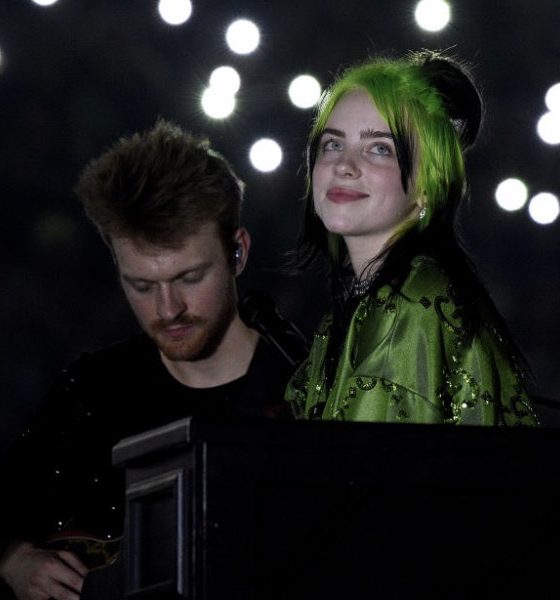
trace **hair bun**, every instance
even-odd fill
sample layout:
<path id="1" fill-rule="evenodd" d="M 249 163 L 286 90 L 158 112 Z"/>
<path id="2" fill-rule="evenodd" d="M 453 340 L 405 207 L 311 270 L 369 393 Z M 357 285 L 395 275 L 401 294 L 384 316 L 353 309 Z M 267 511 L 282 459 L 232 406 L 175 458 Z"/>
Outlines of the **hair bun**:
<path id="1" fill-rule="evenodd" d="M 473 145 L 478 135 L 482 119 L 483 105 L 481 96 L 466 65 L 439 52 L 425 50 L 417 54 L 416 59 L 429 82 L 439 93 L 450 118 L 458 132 L 463 149 L 467 149 Z"/>

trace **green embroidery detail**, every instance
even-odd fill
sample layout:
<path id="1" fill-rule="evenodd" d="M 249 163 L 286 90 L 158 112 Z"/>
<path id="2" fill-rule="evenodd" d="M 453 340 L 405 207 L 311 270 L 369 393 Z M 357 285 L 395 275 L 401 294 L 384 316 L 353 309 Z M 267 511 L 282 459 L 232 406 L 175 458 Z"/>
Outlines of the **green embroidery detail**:
<path id="1" fill-rule="evenodd" d="M 407 420 L 409 417 L 409 413 L 406 411 L 402 409 L 400 409 L 396 417 L 396 419 L 398 422 L 402 422 Z"/>
<path id="2" fill-rule="evenodd" d="M 393 392 L 397 391 L 397 385 L 391 382 L 384 379 L 381 379 L 381 384 L 385 392 Z"/>
<path id="3" fill-rule="evenodd" d="M 432 303 L 431 302 L 428 298 L 424 296 L 425 297 L 420 298 L 420 300 L 419 301 L 422 306 L 427 309 L 431 306 Z"/>
<path id="4" fill-rule="evenodd" d="M 358 388 L 364 391 L 368 391 L 373 389 L 376 386 L 377 382 L 377 378 L 372 377 L 367 379 L 369 379 L 369 381 L 362 377 L 358 377 L 356 380 L 356 384 Z"/>
<path id="5" fill-rule="evenodd" d="M 394 313 L 396 309 L 396 307 L 395 303 L 390 302 L 392 303 L 387 303 L 385 306 L 385 312 L 389 314 L 390 313 Z"/>
<path id="6" fill-rule="evenodd" d="M 467 333 L 464 328 L 456 326 L 448 319 L 443 310 L 442 305 L 450 303 L 450 298 L 443 296 L 437 296 L 434 302 L 434 309 L 440 320 L 443 327 L 460 338 L 462 340 L 467 339 Z M 455 309 L 450 318 L 457 320 L 460 318 L 460 313 L 459 309 Z"/>
<path id="7" fill-rule="evenodd" d="M 398 406 L 401 402 L 403 400 L 402 396 L 396 395 L 397 394 L 392 394 L 390 399 L 390 403 L 395 406 Z"/>
<path id="8" fill-rule="evenodd" d="M 491 394 L 487 391 L 484 391 L 481 396 L 482 401 L 487 405 L 490 405 L 495 403 L 495 401 Z"/>

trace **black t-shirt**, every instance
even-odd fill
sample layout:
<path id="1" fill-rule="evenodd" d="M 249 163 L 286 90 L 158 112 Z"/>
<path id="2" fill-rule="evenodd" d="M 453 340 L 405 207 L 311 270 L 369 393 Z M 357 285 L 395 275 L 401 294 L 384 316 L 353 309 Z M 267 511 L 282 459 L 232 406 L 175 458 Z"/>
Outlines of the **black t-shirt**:
<path id="1" fill-rule="evenodd" d="M 268 417 L 291 418 L 283 399 L 285 387 L 293 369 L 261 337 L 246 375 L 227 384 L 205 389 L 188 388 L 172 377 L 162 363 L 158 350 L 148 337 L 142 334 L 107 349 L 84 355 L 68 367 L 53 385 L 37 418 L 14 446 L 7 463 L 3 499 L 6 505 L 0 518 L 3 539 L 26 539 L 41 545 L 45 540 L 59 532 L 69 532 L 109 539 L 122 534 L 124 503 L 124 473 L 111 465 L 112 447 L 122 439 L 191 415 L 223 420 Z"/>

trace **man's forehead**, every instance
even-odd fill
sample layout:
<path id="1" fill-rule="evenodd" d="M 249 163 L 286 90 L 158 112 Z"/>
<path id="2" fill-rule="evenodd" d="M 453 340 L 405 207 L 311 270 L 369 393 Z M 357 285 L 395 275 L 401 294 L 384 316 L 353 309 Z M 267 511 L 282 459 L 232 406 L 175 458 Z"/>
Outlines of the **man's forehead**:
<path id="1" fill-rule="evenodd" d="M 214 227 L 202 227 L 196 232 L 185 236 L 181 243 L 170 245 L 155 244 L 133 238 L 122 237 L 113 239 L 113 252 L 116 263 L 122 275 L 131 278 L 158 279 L 172 279 L 178 274 L 202 268 L 217 261 L 224 260 L 225 254 L 223 244 Z"/>

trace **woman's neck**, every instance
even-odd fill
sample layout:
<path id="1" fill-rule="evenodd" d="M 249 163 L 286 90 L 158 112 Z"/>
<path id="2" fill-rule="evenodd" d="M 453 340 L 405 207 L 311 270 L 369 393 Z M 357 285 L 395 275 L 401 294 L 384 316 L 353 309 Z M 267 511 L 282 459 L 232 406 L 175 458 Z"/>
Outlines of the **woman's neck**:
<path id="1" fill-rule="evenodd" d="M 368 236 L 345 236 L 345 241 L 354 273 L 357 279 L 370 276 L 378 270 L 382 263 L 382 260 L 376 260 L 372 265 L 372 261 L 381 255 L 385 248 L 386 240 Z"/>

